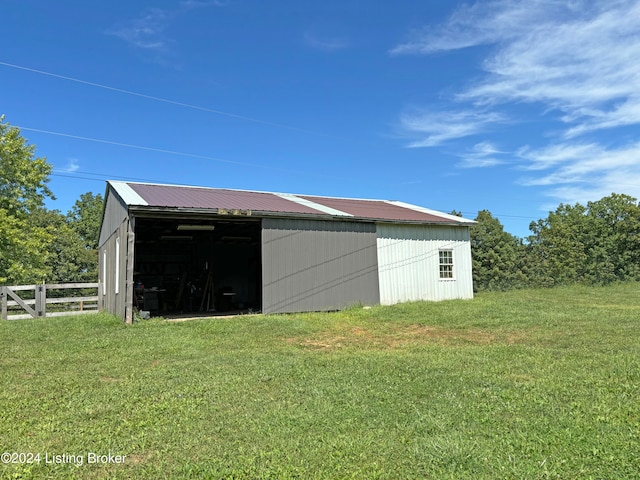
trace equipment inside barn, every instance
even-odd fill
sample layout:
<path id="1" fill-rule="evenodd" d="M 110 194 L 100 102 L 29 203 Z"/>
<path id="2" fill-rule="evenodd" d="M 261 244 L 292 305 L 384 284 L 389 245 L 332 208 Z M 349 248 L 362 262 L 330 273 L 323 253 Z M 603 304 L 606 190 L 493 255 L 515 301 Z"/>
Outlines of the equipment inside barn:
<path id="1" fill-rule="evenodd" d="M 232 220 L 196 221 L 150 218 L 138 218 L 136 231 L 134 278 L 136 286 L 136 296 L 139 308 L 157 314 L 201 312 L 238 312 L 259 310 L 261 305 L 260 290 L 261 273 L 260 268 L 260 222 L 252 219 Z"/>

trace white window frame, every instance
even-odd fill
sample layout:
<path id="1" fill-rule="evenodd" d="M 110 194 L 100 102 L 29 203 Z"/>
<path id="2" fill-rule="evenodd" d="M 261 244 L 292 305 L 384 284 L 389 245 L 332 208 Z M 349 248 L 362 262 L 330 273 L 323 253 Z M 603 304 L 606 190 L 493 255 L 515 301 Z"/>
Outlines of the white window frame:
<path id="1" fill-rule="evenodd" d="M 455 273 L 453 253 L 453 249 L 439 249 L 438 253 L 439 259 L 439 280 L 446 281 L 455 280 Z"/>

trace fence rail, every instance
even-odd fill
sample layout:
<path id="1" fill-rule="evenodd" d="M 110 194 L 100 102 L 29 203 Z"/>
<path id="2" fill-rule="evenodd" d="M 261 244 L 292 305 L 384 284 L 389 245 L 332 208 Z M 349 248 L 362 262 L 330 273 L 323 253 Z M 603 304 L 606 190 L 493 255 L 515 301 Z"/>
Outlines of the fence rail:
<path id="1" fill-rule="evenodd" d="M 29 318 L 49 317 L 96 312 L 98 308 L 98 282 L 66 283 L 16 286 L 0 286 L 0 319 L 5 320 L 13 320 Z M 95 295 L 87 295 L 87 289 L 95 290 Z M 62 296 L 56 295 L 62 291 Z"/>

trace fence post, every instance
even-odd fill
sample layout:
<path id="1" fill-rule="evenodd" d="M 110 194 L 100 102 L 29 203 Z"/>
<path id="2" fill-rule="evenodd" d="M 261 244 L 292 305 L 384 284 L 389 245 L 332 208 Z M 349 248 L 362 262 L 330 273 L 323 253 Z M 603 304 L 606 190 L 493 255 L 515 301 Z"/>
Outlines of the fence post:
<path id="1" fill-rule="evenodd" d="M 1 304 L 0 309 L 1 313 L 0 314 L 0 318 L 3 320 L 7 320 L 8 313 L 7 308 L 8 310 L 8 302 L 6 288 L 8 287 L 3 286 L 1 287 L 0 288 L 0 302 Z"/>
<path id="2" fill-rule="evenodd" d="M 46 317 L 46 285 L 42 284 L 40 285 L 36 285 L 35 294 L 35 299 L 36 301 L 35 306 L 35 310 L 38 317 Z"/>

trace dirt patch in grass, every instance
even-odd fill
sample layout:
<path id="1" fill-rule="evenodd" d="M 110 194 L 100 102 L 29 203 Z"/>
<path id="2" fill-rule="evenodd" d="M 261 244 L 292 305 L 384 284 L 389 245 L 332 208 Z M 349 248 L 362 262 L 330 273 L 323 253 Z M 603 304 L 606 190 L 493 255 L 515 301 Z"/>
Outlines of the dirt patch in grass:
<path id="1" fill-rule="evenodd" d="M 397 325 L 383 331 L 379 331 L 360 327 L 354 327 L 348 330 L 338 332 L 334 331 L 320 333 L 311 338 L 294 337 L 285 339 L 286 342 L 317 350 L 336 350 L 344 347 L 361 346 L 388 348 L 402 348 L 413 345 L 436 343 L 452 345 L 473 344 L 479 345 L 500 344 L 511 344 L 522 343 L 526 337 L 525 332 L 511 332 L 500 336 L 496 332 L 480 329 L 455 329 L 415 324 L 409 325 Z"/>
<path id="2" fill-rule="evenodd" d="M 332 350 L 340 348 L 346 346 L 346 342 L 347 338 L 342 336 L 336 336 L 332 337 L 326 336 L 328 337 L 321 337 L 317 339 L 307 339 L 289 338 L 285 341 L 292 343 L 301 345 L 309 348 L 321 350 Z"/>
<path id="3" fill-rule="evenodd" d="M 143 464 L 147 463 L 152 459 L 153 455 L 152 453 L 148 452 L 149 453 L 131 454 L 126 456 L 126 461 L 127 463 L 136 464 Z"/>

